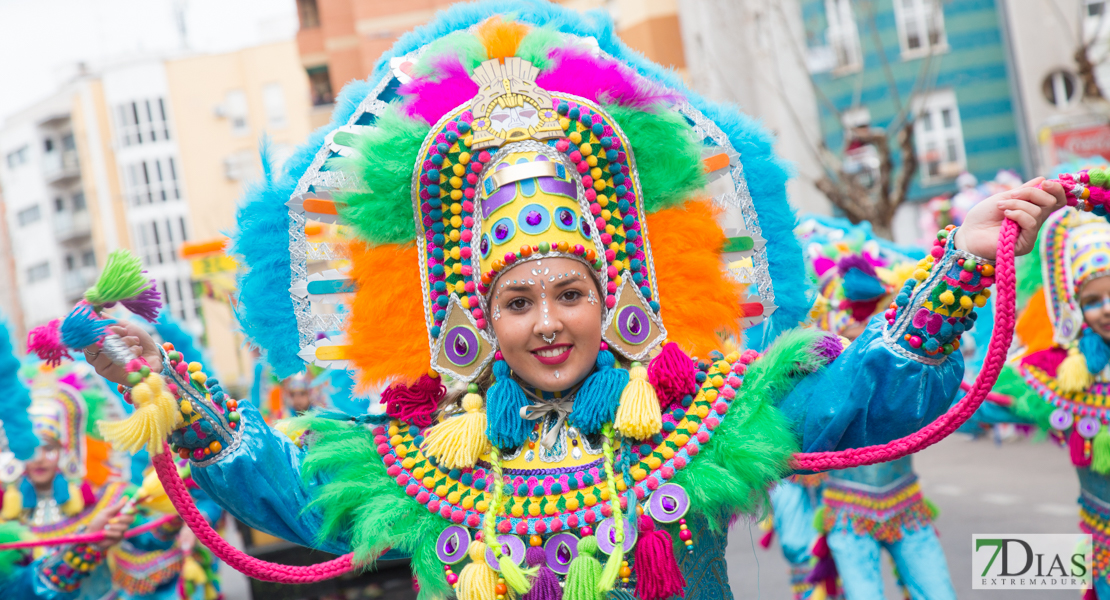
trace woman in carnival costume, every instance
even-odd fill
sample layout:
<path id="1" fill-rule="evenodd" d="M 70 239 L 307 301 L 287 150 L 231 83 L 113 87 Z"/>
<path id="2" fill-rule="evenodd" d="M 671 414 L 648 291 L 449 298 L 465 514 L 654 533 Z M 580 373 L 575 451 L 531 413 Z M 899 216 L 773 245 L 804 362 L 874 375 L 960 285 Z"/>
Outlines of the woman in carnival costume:
<path id="1" fill-rule="evenodd" d="M 1050 432 L 1060 443 L 1067 446 L 1080 481 L 1080 530 L 1093 535 L 1093 587 L 1087 590 L 1085 599 L 1110 598 L 1110 506 L 1110 434 L 1105 399 L 1110 378 L 1106 368 L 1110 351 L 1110 255 L 1110 224 L 1103 218 L 1069 208 L 1052 214 L 1041 233 L 1035 253 L 1019 267 L 1023 288 L 1036 289 L 1018 324 L 1025 348 L 1001 373 L 993 391 L 1013 398 L 1009 406 L 990 405 L 990 422 L 1009 421 L 1035 424 Z M 1091 179 L 1106 177 L 1103 169 L 1091 170 Z"/>
<path id="2" fill-rule="evenodd" d="M 104 539 L 97 543 L 54 547 L 34 558 L 20 550 L 0 550 L 0 594 L 22 599 L 63 600 L 78 598 L 87 577 L 96 571 L 108 549 L 120 541 L 134 516 L 119 513 L 127 501 L 112 496 L 100 509 L 85 509 L 85 495 L 93 495 L 78 477 L 84 468 L 78 437 L 84 435 L 83 397 L 71 384 L 57 380 L 48 370 L 35 379 L 33 397 L 20 376 L 21 364 L 14 354 L 6 326 L 0 322 L 0 411 L 3 415 L 3 450 L 0 454 L 6 487 L 0 527 L 0 543 L 18 542 L 44 535 L 57 536 L 59 524 L 78 520 L 86 532 L 105 531 Z"/>
<path id="3" fill-rule="evenodd" d="M 461 5 L 399 42 L 367 85 L 355 84 L 342 98 L 336 121 L 350 125 L 303 150 L 284 175 L 261 186 L 243 213 L 238 247 L 250 270 L 241 283 L 241 320 L 276 369 L 296 371 L 296 356 L 348 358 L 366 387 L 389 379 L 385 420 L 306 418 L 307 442 L 302 449 L 264 425 L 255 407 L 233 401 L 181 352 L 165 352 L 131 327 L 120 336 L 141 358 L 122 368 L 103 355 L 93 361 L 105 377 L 144 386 L 143 419 L 107 426 L 105 433 L 131 449 L 156 441 L 140 423 L 168 432 L 174 449 L 192 461 L 192 476 L 209 494 L 247 524 L 291 541 L 337 553 L 353 551 L 359 564 L 369 564 L 388 547 L 410 554 L 422 597 L 596 599 L 610 592 L 655 600 L 681 594 L 695 598 L 730 598 L 724 560 L 725 530 L 732 516 L 759 514 L 768 486 L 788 472 L 792 453 L 883 443 L 918 430 L 948 408 L 963 371 L 959 357 L 948 357 L 956 329 L 915 328 L 908 314 L 943 309 L 929 298 L 935 289 L 973 301 L 987 289 L 1002 218 L 1014 218 L 1023 229 L 1016 252 L 1027 252 L 1046 213 L 1065 202 L 1059 185 L 985 202 L 937 251 L 920 286 L 901 300 L 889 324 L 879 317 L 842 356 L 838 339 L 815 331 L 780 332 L 804 316 L 800 260 L 784 195 L 784 172 L 764 134 L 732 109 L 706 103 L 616 41 L 609 23 L 539 2 Z M 301 276 L 304 263 L 278 257 L 275 248 L 304 252 L 296 231 L 308 212 L 326 212 L 328 197 L 356 237 L 347 244 L 357 291 L 345 323 L 348 346 L 317 336 L 315 315 L 306 297 L 256 304 L 287 288 L 279 277 Z M 777 340 L 767 353 L 713 354 L 720 334 L 740 336 L 744 318 L 763 317 L 763 337 Z M 705 189 L 713 177 L 729 177 L 729 191 L 715 202 Z M 974 318 L 970 307 L 943 310 L 960 323 Z M 962 271 L 970 275 L 958 289 L 944 282 Z"/>

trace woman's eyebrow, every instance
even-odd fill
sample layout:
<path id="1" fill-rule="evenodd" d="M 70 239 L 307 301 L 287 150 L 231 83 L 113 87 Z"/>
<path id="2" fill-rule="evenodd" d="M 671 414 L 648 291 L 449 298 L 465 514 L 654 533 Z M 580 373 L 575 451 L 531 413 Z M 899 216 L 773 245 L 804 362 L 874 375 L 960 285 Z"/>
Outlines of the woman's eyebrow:
<path id="1" fill-rule="evenodd" d="M 512 285 L 505 287 L 503 291 L 508 292 L 525 292 L 530 290 L 532 286 L 521 284 Z"/>

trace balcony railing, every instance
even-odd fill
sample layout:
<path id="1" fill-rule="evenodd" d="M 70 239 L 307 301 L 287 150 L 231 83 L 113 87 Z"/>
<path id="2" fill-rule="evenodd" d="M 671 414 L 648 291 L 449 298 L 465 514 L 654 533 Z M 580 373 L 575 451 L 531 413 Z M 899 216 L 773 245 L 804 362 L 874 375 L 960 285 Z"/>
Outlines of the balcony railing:
<path id="1" fill-rule="evenodd" d="M 68 183 L 80 176 L 80 170 L 77 152 L 73 150 L 47 152 L 43 158 L 42 167 L 43 175 L 49 184 L 63 184 Z"/>
<path id="2" fill-rule="evenodd" d="M 73 302 L 80 298 L 88 288 L 92 286 L 95 282 L 97 277 L 97 271 L 96 267 L 81 267 L 74 270 L 66 272 L 63 279 L 63 288 L 67 301 Z"/>
<path id="3" fill-rule="evenodd" d="M 91 235 L 91 226 L 89 214 L 87 210 L 80 210 L 78 211 L 69 211 L 55 212 L 53 216 L 53 224 L 56 238 L 60 242 L 68 241 L 79 237 Z"/>

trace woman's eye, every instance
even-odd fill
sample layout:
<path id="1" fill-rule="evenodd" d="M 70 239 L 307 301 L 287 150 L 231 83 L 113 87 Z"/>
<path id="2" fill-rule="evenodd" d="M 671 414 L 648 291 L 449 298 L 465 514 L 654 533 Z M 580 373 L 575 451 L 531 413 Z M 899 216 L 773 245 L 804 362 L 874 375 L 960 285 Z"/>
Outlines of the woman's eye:
<path id="1" fill-rule="evenodd" d="M 527 308 L 529 303 L 526 299 L 522 298 L 517 298 L 510 301 L 506 304 L 506 308 L 516 311 L 523 310 Z"/>
<path id="2" fill-rule="evenodd" d="M 580 291 L 576 290 L 568 290 L 560 297 L 564 301 L 571 302 L 576 300 L 582 297 L 583 295 Z"/>

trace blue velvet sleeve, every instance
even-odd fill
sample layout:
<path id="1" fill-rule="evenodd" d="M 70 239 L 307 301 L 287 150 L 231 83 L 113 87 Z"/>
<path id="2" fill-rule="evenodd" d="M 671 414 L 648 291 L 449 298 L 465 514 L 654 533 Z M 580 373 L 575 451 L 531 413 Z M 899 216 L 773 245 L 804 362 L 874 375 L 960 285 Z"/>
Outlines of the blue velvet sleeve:
<path id="1" fill-rule="evenodd" d="M 303 480 L 301 474 L 303 451 L 284 435 L 268 427 L 255 407 L 245 402 L 238 406 L 241 414 L 239 443 L 210 460 L 192 464 L 192 477 L 215 503 L 249 526 L 295 543 L 337 554 L 344 554 L 351 551 L 347 540 L 316 540 L 316 533 L 322 528 L 320 511 L 307 508 L 311 498 L 311 488 L 319 482 Z"/>
<path id="2" fill-rule="evenodd" d="M 8 576 L 0 581 L 0 596 L 13 599 L 44 600 L 69 600 L 77 598 L 81 588 L 73 592 L 63 592 L 55 589 L 45 583 L 40 574 L 45 558 L 34 561 L 31 565 L 24 566 L 17 566 Z"/>
<path id="3" fill-rule="evenodd" d="M 990 293 L 983 291 L 993 283 L 994 269 L 981 258 L 953 248 L 953 235 L 943 231 L 943 242 L 933 249 L 933 255 L 920 262 L 914 277 L 906 281 L 895 297 L 893 309 L 873 317 L 865 331 L 842 354 L 824 369 L 805 377 L 778 405 L 794 424 L 803 452 L 832 451 L 883 444 L 916 432 L 945 412 L 954 400 L 964 373 L 963 357 L 958 350 L 960 336 L 975 324 L 974 307 L 983 305 Z"/>
<path id="4" fill-rule="evenodd" d="M 911 434 L 937 418 L 951 405 L 963 375 L 963 358 L 956 352 L 937 365 L 926 364 L 894 351 L 883 341 L 884 318 L 879 314 L 870 323 L 867 329 L 834 361 L 823 370 L 806 377 L 784 398 L 779 407 L 794 424 L 803 452 L 829 451 L 880 444 Z"/>

